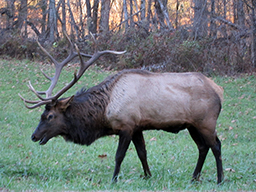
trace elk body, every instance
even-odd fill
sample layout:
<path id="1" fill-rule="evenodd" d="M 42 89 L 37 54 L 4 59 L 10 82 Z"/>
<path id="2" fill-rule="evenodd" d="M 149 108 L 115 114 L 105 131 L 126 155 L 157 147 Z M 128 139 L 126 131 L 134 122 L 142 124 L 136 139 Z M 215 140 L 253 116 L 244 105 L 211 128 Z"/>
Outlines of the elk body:
<path id="1" fill-rule="evenodd" d="M 199 155 L 196 167 L 193 174 L 193 180 L 199 179 L 202 167 L 209 149 L 211 149 L 215 157 L 217 168 L 217 182 L 221 183 L 223 179 L 223 172 L 221 154 L 221 143 L 217 136 L 215 127 L 221 108 L 223 96 L 223 89 L 217 85 L 211 80 L 200 73 L 155 73 L 139 70 L 125 70 L 107 78 L 101 83 L 87 90 L 81 90 L 77 94 L 67 98 L 58 99 L 63 92 L 55 94 L 57 95 L 43 99 L 34 89 L 30 84 L 30 88 L 42 101 L 35 102 L 26 100 L 22 98 L 26 103 L 31 103 L 35 104 L 32 108 L 42 105 L 46 105 L 39 124 L 31 137 L 34 142 L 39 141 L 41 145 L 46 144 L 51 138 L 61 135 L 66 141 L 70 141 L 82 145 L 89 145 L 99 138 L 108 135 L 119 135 L 119 142 L 116 154 L 113 180 L 116 181 L 119 173 L 121 164 L 125 156 L 127 150 L 131 142 L 134 144 L 139 158 L 142 164 L 145 176 L 151 176 L 150 170 L 147 161 L 147 157 L 143 133 L 144 130 L 162 130 L 173 133 L 178 133 L 180 130 L 187 129 L 198 147 Z M 75 75 L 74 79 L 67 89 L 71 87 L 79 78 Z M 82 62 L 81 55 L 78 53 Z"/>

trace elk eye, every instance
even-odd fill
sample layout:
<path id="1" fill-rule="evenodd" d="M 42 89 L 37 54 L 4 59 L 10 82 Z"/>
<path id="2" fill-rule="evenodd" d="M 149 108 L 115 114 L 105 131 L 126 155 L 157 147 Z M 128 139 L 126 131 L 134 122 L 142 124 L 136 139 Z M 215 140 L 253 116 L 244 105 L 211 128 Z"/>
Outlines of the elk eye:
<path id="1" fill-rule="evenodd" d="M 48 117 L 48 121 L 49 120 L 53 119 L 53 115 L 51 113 Z"/>

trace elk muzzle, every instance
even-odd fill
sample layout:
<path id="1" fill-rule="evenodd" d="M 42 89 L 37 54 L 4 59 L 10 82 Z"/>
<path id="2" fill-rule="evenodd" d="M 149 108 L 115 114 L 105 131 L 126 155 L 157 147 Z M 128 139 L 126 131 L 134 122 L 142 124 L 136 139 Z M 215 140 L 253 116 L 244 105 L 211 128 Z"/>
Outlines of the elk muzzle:
<path id="1" fill-rule="evenodd" d="M 37 128 L 33 134 L 32 133 L 31 139 L 34 143 L 35 142 L 39 141 L 39 144 L 42 145 L 46 144 L 49 140 L 51 137 L 47 136 L 48 135 L 44 132 L 39 132 Z"/>

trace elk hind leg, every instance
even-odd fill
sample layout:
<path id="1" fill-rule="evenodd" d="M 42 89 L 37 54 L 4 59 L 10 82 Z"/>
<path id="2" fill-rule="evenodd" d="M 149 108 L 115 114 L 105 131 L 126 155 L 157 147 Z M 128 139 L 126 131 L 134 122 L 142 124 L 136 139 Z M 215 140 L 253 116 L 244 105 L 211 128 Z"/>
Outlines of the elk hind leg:
<path id="1" fill-rule="evenodd" d="M 221 143 L 217 136 L 216 137 L 216 144 L 211 147 L 211 149 L 215 157 L 217 169 L 217 183 L 219 184 L 223 181 L 224 177 L 223 170 L 222 162 L 221 151 Z"/>
<path id="2" fill-rule="evenodd" d="M 198 160 L 196 166 L 196 167 L 193 173 L 192 181 L 198 181 L 201 174 L 201 171 L 207 155 L 209 150 L 209 148 L 206 144 L 204 139 L 201 135 L 197 130 L 195 127 L 189 127 L 188 130 L 192 138 L 196 144 L 198 148 L 199 154 Z"/>
<path id="3" fill-rule="evenodd" d="M 151 175 L 151 174 L 147 161 L 147 154 L 146 150 L 145 143 L 142 131 L 138 131 L 133 134 L 132 140 L 134 144 L 139 158 L 142 164 L 144 172 L 145 177 L 150 177 Z"/>
<path id="4" fill-rule="evenodd" d="M 202 137 L 203 137 L 206 144 L 206 145 L 210 147 L 214 155 L 216 161 L 217 171 L 217 183 L 220 184 L 223 180 L 224 176 L 223 171 L 222 161 L 221 154 L 221 143 L 217 136 L 216 131 L 215 129 L 203 129 L 201 131 Z M 215 128 L 215 126 L 211 126 L 213 127 Z"/>

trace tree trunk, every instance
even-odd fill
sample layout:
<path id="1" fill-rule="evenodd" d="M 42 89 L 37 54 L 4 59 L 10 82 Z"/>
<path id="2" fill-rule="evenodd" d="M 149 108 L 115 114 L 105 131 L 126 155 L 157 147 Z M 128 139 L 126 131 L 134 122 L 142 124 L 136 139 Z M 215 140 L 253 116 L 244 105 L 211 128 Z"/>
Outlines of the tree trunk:
<path id="1" fill-rule="evenodd" d="M 14 6 L 15 0 L 6 0 L 6 10 L 4 10 L 4 14 L 5 13 L 7 17 L 6 26 L 5 25 L 6 29 L 11 29 L 13 26 L 14 20 L 15 8 Z M 3 12 L 0 13 L 3 14 Z"/>
<path id="2" fill-rule="evenodd" d="M 79 36 L 79 28 L 75 22 L 75 21 L 72 10 L 71 9 L 70 2 L 71 1 L 67 0 L 67 4 L 69 12 L 71 23 L 70 21 L 71 25 L 71 29 L 72 33 L 70 34 L 75 35 L 73 33 L 73 29 L 75 29 L 77 39 Z M 74 38 L 73 36 L 72 38 Z"/>
<path id="3" fill-rule="evenodd" d="M 146 13 L 145 4 L 145 0 L 141 0 L 140 10 L 142 10 L 141 13 L 141 18 L 140 16 L 141 21 L 144 21 L 145 19 L 145 11 Z"/>
<path id="4" fill-rule="evenodd" d="M 87 16 L 87 29 L 89 33 L 90 31 L 92 22 L 91 13 L 91 7 L 90 0 L 86 0 L 86 4 Z"/>
<path id="5" fill-rule="evenodd" d="M 97 33 L 97 29 L 98 23 L 97 24 L 98 18 L 98 14 L 99 0 L 94 0 L 93 11 L 92 21 L 90 27 L 89 31 L 93 33 Z"/>
<path id="6" fill-rule="evenodd" d="M 134 15 L 133 14 L 133 0 L 130 0 L 130 16 Z M 130 27 L 133 28 L 134 28 L 134 21 L 132 16 L 130 19 Z"/>
<path id="7" fill-rule="evenodd" d="M 45 33 L 46 31 L 46 26 L 47 26 L 46 22 L 47 8 L 47 0 L 43 0 L 40 2 L 42 2 L 41 6 L 42 14 L 41 29 L 41 33 L 44 37 L 45 39 L 46 35 Z"/>
<path id="8" fill-rule="evenodd" d="M 162 12 L 160 4 L 158 0 L 155 0 L 155 4 L 154 5 L 156 12 L 158 20 L 158 22 L 160 25 L 160 30 L 161 30 L 165 28 L 164 20 L 164 16 Z"/>
<path id="9" fill-rule="evenodd" d="M 65 4 L 66 6 L 65 0 L 62 0 L 62 31 L 66 31 L 66 7 Z"/>
<path id="10" fill-rule="evenodd" d="M 83 9 L 81 0 L 78 0 L 79 15 L 79 24 L 80 22 L 79 26 L 80 30 L 79 37 L 77 37 L 81 40 L 84 39 L 85 33 L 83 19 Z"/>
<path id="11" fill-rule="evenodd" d="M 21 30 L 24 24 L 24 26 L 25 32 L 24 37 L 27 37 L 27 26 L 26 22 L 27 18 L 27 0 L 20 0 L 20 4 L 18 18 L 18 22 L 16 26 L 16 27 L 21 33 Z"/>
<path id="12" fill-rule="evenodd" d="M 243 0 L 238 0 L 237 11 L 238 26 L 239 25 L 242 27 L 246 26 L 245 25 L 245 17 L 244 8 L 244 4 Z"/>
<path id="13" fill-rule="evenodd" d="M 100 25 L 100 32 L 105 32 L 109 31 L 109 21 L 110 5 L 110 0 L 101 0 L 101 10 Z"/>
<path id="14" fill-rule="evenodd" d="M 151 21 L 150 20 L 152 13 L 151 7 L 152 5 L 152 0 L 148 0 L 147 7 L 147 12 L 146 10 L 147 14 L 146 19 L 147 24 L 145 28 L 146 28 L 148 32 L 150 29 L 150 25 Z"/>
<path id="15" fill-rule="evenodd" d="M 126 0 L 123 0 L 123 10 L 124 14 L 125 28 L 125 32 L 129 31 L 128 30 L 129 25 L 128 24 L 128 17 L 127 4 Z"/>
<path id="16" fill-rule="evenodd" d="M 211 15 L 210 22 L 211 20 L 210 25 L 210 36 L 215 38 L 217 34 L 216 26 L 216 22 L 214 18 L 213 18 L 215 15 L 215 0 L 211 0 L 211 13 L 210 17 Z"/>
<path id="17" fill-rule="evenodd" d="M 227 17 L 227 0 L 223 0 L 223 8 L 224 6 L 223 10 L 224 8 L 224 14 L 223 12 L 224 15 L 223 16 L 225 20 Z M 222 27 L 222 31 L 225 39 L 227 36 L 227 29 L 225 25 Z"/>
<path id="18" fill-rule="evenodd" d="M 138 7 L 137 0 L 132 0 L 135 7 L 137 13 L 139 11 Z M 139 16 L 137 15 L 138 20 L 139 20 Z"/>
<path id="19" fill-rule="evenodd" d="M 87 18 L 91 17 L 91 7 L 90 0 L 86 0 L 86 4 L 87 14 Z"/>
<path id="20" fill-rule="evenodd" d="M 252 0 L 252 43 L 251 47 L 252 51 L 250 52 L 252 52 L 251 57 L 252 63 L 254 68 L 256 68 L 256 14 L 255 16 L 256 8 L 256 1 L 254 0 Z"/>
<path id="21" fill-rule="evenodd" d="M 46 30 L 49 30 L 49 37 L 48 39 L 50 43 L 53 43 L 55 40 L 55 35 L 57 28 L 57 22 L 56 13 L 55 4 L 55 0 L 50 0 L 49 3 L 49 7 L 48 20 L 48 24 L 47 28 L 49 28 Z"/>
<path id="22" fill-rule="evenodd" d="M 176 29 L 178 29 L 178 25 L 179 15 L 179 0 L 176 0 L 176 12 L 175 25 Z"/>
<path id="23" fill-rule="evenodd" d="M 207 26 L 208 22 L 207 17 L 207 0 L 193 0 L 194 2 L 194 14 L 193 27 L 194 39 L 203 38 L 207 36 Z"/>
<path id="24" fill-rule="evenodd" d="M 160 28 L 161 30 L 166 29 L 170 30 L 173 29 L 173 28 L 170 22 L 169 17 L 168 11 L 167 8 L 167 4 L 168 0 L 155 0 L 155 7 L 158 19 L 159 25 L 160 23 Z"/>

